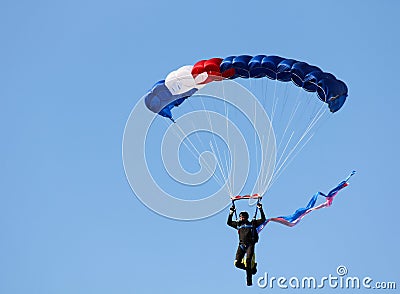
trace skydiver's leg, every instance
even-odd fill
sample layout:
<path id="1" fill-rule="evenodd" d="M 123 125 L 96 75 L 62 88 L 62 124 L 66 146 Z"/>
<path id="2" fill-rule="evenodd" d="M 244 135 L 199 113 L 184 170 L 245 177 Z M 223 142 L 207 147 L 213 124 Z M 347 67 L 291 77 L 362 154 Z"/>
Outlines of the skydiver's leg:
<path id="1" fill-rule="evenodd" d="M 236 255 L 235 259 L 234 264 L 237 268 L 245 270 L 246 268 L 242 261 L 243 258 L 246 252 L 240 247 L 240 244 L 237 249 Z"/>
<path id="2" fill-rule="evenodd" d="M 255 275 L 257 272 L 257 263 L 255 260 L 255 244 L 252 245 L 248 247 L 246 251 L 246 264 L 249 265 L 250 263 L 251 270 L 253 275 Z"/>
<path id="3" fill-rule="evenodd" d="M 255 245 L 253 244 L 251 245 L 249 245 L 246 250 L 246 262 L 247 268 L 248 266 L 251 270 L 252 265 L 252 261 L 254 254 L 255 249 Z"/>
<path id="4" fill-rule="evenodd" d="M 248 246 L 246 252 L 246 271 L 247 285 L 250 286 L 252 285 L 252 277 L 253 273 L 252 266 L 252 260 L 254 253 L 254 244 L 252 244 Z"/>

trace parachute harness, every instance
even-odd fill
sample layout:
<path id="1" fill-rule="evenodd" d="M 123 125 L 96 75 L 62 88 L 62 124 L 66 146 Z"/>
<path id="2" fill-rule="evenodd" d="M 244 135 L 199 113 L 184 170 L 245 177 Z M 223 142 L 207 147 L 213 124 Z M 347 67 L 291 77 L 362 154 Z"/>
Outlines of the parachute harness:
<path id="1" fill-rule="evenodd" d="M 255 223 L 258 211 L 258 204 L 262 202 L 261 201 L 262 197 L 258 194 L 253 194 L 255 195 L 251 195 L 241 196 L 231 197 L 232 205 L 232 207 L 234 210 L 236 222 L 238 221 L 237 213 L 236 212 L 235 201 L 243 199 L 252 199 L 257 198 L 256 209 L 253 218 L 251 222 L 251 225 L 242 225 L 237 227 L 237 229 L 251 227 L 252 229 L 252 236 L 253 240 L 257 240 L 255 242 L 259 241 L 255 234 L 258 234 L 257 228 L 255 225 Z M 246 251 L 247 246 L 245 244 L 241 244 L 240 247 L 243 251 Z"/>

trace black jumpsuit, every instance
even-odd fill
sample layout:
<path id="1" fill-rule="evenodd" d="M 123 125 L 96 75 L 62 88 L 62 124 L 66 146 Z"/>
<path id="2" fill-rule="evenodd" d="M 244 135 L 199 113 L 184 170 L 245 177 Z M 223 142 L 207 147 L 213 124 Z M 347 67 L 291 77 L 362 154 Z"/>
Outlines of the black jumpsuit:
<path id="1" fill-rule="evenodd" d="M 233 214 L 229 214 L 227 224 L 232 227 L 238 230 L 239 238 L 239 243 L 236 254 L 235 262 L 235 266 L 246 271 L 248 281 L 252 275 L 251 263 L 254 253 L 255 244 L 254 235 L 253 231 L 260 225 L 265 222 L 266 218 L 262 208 L 260 210 L 261 218 L 251 222 L 247 220 L 245 221 L 232 221 Z M 247 267 L 242 263 L 242 259 L 243 259 L 246 254 L 246 261 Z"/>

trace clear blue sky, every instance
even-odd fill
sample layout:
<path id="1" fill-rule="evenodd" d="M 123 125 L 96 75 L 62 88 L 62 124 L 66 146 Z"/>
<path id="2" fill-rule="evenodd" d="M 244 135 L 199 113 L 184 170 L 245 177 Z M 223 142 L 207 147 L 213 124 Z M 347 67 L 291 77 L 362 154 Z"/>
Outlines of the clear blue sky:
<path id="1" fill-rule="evenodd" d="M 292 229 L 273 223 L 263 231 L 257 250 L 259 277 L 266 272 L 273 276 L 324 276 L 336 273 L 337 266 L 345 265 L 353 276 L 370 276 L 376 281 L 395 281 L 400 285 L 398 217 L 399 115 L 398 78 L 400 44 L 398 36 L 400 4 L 396 1 L 200 1 L 4 1 L 0 2 L 0 87 L 2 143 L 0 147 L 0 293 L 10 294 L 121 293 L 238 293 L 244 290 L 256 293 L 292 291 L 279 289 L 245 288 L 244 273 L 234 269 L 233 261 L 237 243 L 236 232 L 226 226 L 227 210 L 207 219 L 191 222 L 171 220 L 152 212 L 136 198 L 126 179 L 122 161 L 122 140 L 125 124 L 134 105 L 154 83 L 176 68 L 206 58 L 245 54 L 275 54 L 315 63 L 345 81 L 349 88 L 349 98 L 344 107 L 295 160 L 272 189 L 272 195 L 263 202 L 268 215 L 288 214 L 317 191 L 327 192 L 355 168 L 358 173 L 329 209 L 313 213 Z M 340 294 L 340 289 L 325 291 Z"/>

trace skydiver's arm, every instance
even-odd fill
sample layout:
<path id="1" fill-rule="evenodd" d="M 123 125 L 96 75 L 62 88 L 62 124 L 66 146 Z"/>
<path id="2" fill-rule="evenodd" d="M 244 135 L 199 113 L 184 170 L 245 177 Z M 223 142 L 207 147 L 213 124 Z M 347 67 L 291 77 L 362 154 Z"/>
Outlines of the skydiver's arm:
<path id="1" fill-rule="evenodd" d="M 234 212 L 230 212 L 228 217 L 227 224 L 227 225 L 232 227 L 236 229 L 237 229 L 237 223 L 236 221 L 232 221 L 233 213 Z"/>
<path id="2" fill-rule="evenodd" d="M 260 210 L 261 218 L 262 222 L 265 222 L 266 221 L 266 217 L 262 207 L 258 210 Z"/>
<path id="3" fill-rule="evenodd" d="M 256 220 L 256 225 L 258 226 L 262 224 L 266 221 L 266 217 L 262 207 L 259 208 L 259 209 L 261 216 L 261 218 Z"/>

